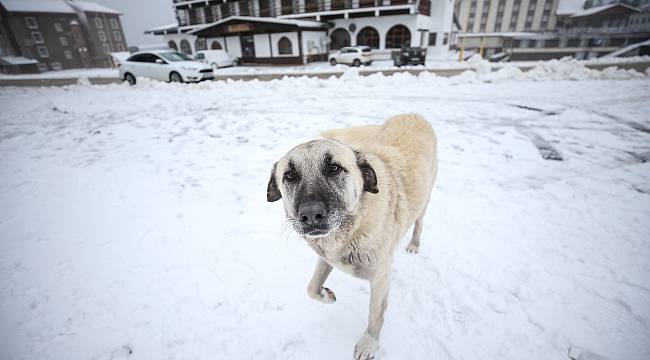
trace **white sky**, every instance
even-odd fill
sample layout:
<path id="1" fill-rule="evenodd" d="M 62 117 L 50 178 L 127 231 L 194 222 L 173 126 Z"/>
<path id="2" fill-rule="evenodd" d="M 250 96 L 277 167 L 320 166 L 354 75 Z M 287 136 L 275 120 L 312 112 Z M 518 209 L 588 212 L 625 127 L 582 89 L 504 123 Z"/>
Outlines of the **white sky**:
<path id="1" fill-rule="evenodd" d="M 123 13 L 122 22 L 127 40 L 129 46 L 134 46 L 164 42 L 160 36 L 144 35 L 145 29 L 176 22 L 172 8 L 172 0 L 86 0 L 104 5 Z"/>

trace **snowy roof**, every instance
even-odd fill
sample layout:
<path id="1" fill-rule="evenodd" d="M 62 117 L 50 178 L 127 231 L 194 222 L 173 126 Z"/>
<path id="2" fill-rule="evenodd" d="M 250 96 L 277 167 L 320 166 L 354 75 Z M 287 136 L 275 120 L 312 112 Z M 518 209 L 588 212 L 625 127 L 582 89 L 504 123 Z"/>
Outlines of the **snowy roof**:
<path id="1" fill-rule="evenodd" d="M 194 34 L 200 31 L 213 26 L 222 24 L 227 22 L 236 20 L 245 21 L 277 24 L 292 25 L 302 27 L 324 27 L 328 25 L 322 22 L 302 20 L 287 19 L 283 19 L 264 17 L 236 16 L 232 16 L 216 22 L 210 23 L 195 30 L 189 32 L 190 34 Z"/>
<path id="2" fill-rule="evenodd" d="M 571 15 L 571 17 L 581 17 L 593 15 L 611 8 L 617 7 L 619 6 L 624 7 L 635 12 L 639 12 L 639 10 L 635 8 L 625 4 L 608 4 L 610 5 L 605 5 L 591 8 L 577 12 Z"/>
<path id="3" fill-rule="evenodd" d="M 10 12 L 41 12 L 64 13 L 74 13 L 74 10 L 64 2 L 60 0 L 0 0 L 0 3 Z"/>
<path id="4" fill-rule="evenodd" d="M 122 13 L 113 9 L 107 7 L 102 5 L 90 2 L 84 1 L 71 0 L 67 1 L 69 5 L 74 7 L 79 10 L 85 12 L 91 12 L 108 13 L 121 15 Z"/>
<path id="5" fill-rule="evenodd" d="M 575 13 L 584 9 L 585 0 L 559 0 L 558 7 L 556 13 L 558 15 L 569 15 Z"/>
<path id="6" fill-rule="evenodd" d="M 178 29 L 178 24 L 176 23 L 172 23 L 170 24 L 164 25 L 153 28 L 147 29 L 144 32 L 145 34 L 157 32 L 172 31 L 174 31 Z"/>
<path id="7" fill-rule="evenodd" d="M 6 57 L 0 57 L 0 60 L 11 65 L 22 65 L 33 64 L 37 64 L 38 62 L 37 60 L 24 57 L 8 56 Z"/>

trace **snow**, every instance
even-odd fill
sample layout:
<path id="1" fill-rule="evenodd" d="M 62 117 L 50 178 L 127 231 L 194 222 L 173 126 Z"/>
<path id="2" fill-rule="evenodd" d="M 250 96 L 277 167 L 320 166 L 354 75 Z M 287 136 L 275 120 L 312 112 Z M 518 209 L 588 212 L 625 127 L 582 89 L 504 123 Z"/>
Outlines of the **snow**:
<path id="1" fill-rule="evenodd" d="M 378 356 L 383 359 L 646 359 L 650 358 L 650 141 L 650 79 L 644 74 L 610 68 L 603 72 L 581 69 L 580 64 L 551 63 L 524 73 L 513 65 L 488 73 L 470 71 L 448 79 L 430 74 L 359 77 L 355 70 L 338 79 L 289 78 L 267 82 L 219 81 L 188 85 L 141 80 L 137 85 L 78 85 L 55 88 L 0 88 L 0 235 L 0 359 L 347 359 L 366 326 L 369 286 L 336 270 L 325 285 L 336 292 L 337 303 L 327 305 L 311 300 L 305 292 L 317 256 L 284 223 L 282 204 L 264 201 L 271 163 L 295 145 L 328 128 L 381 122 L 394 113 L 419 112 L 431 122 L 439 135 L 439 176 L 425 220 L 420 255 L 406 254 L 404 238 L 396 254 L 389 303 Z M 533 141 L 540 138 L 562 155 L 563 161 L 543 160 Z"/>
<path id="2" fill-rule="evenodd" d="M 68 2 L 71 6 L 80 10 L 80 11 L 87 12 L 108 13 L 112 14 L 121 15 L 121 12 L 102 5 L 90 2 L 84 1 L 74 0 Z"/>
<path id="3" fill-rule="evenodd" d="M 636 12 L 640 12 L 637 9 L 631 6 L 624 4 L 607 4 L 609 5 L 604 5 L 587 9 L 582 10 L 572 14 L 571 17 L 581 17 L 593 15 L 605 10 L 607 10 L 614 7 L 623 7 Z"/>
<path id="4" fill-rule="evenodd" d="M 14 65 L 22 65 L 33 64 L 37 64 L 38 62 L 37 60 L 20 56 L 7 56 L 3 57 L 0 57 L 0 61 L 6 62 L 7 64 Z"/>
<path id="5" fill-rule="evenodd" d="M 69 7 L 66 3 L 61 0 L 0 0 L 0 3 L 10 12 L 42 12 L 65 13 L 74 13 L 73 9 Z"/>

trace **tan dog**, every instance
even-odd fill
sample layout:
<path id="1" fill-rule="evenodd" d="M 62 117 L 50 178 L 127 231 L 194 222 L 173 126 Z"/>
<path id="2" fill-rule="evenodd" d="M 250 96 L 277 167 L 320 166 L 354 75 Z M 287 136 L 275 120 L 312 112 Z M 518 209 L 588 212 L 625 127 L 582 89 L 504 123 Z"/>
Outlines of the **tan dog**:
<path id="1" fill-rule="evenodd" d="M 283 198 L 286 215 L 296 230 L 320 256 L 308 288 L 308 295 L 324 303 L 333 303 L 336 299 L 334 293 L 322 285 L 334 267 L 371 282 L 371 293 L 368 328 L 356 346 L 354 353 L 355 359 L 371 359 L 377 351 L 390 282 L 389 278 L 394 250 L 398 242 L 414 223 L 413 236 L 407 248 L 409 252 L 418 252 L 423 219 L 437 172 L 437 141 L 432 127 L 419 115 L 410 114 L 392 117 L 382 125 L 332 130 L 323 133 L 324 139 L 315 140 L 296 146 L 274 165 L 267 189 L 267 200 L 271 202 Z"/>

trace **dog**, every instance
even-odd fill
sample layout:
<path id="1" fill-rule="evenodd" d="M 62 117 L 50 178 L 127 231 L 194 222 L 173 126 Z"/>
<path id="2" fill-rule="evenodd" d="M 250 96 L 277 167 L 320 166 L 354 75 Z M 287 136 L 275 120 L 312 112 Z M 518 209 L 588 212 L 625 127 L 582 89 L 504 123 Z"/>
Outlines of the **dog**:
<path id="1" fill-rule="evenodd" d="M 334 267 L 352 275 L 370 281 L 371 289 L 368 326 L 354 350 L 354 359 L 373 359 L 379 347 L 379 338 L 387 305 L 393 254 L 399 241 L 414 224 L 412 237 L 407 247 L 409 253 L 418 253 L 423 221 L 437 172 L 437 138 L 431 125 L 418 114 L 405 114 L 392 117 L 383 124 L 325 131 L 323 137 L 296 146 L 274 164 L 267 188 L 267 201 L 272 202 L 283 199 L 287 220 L 292 224 L 295 230 L 320 257 L 307 290 L 309 297 L 324 303 L 333 303 L 336 299 L 334 292 L 323 285 Z"/>

